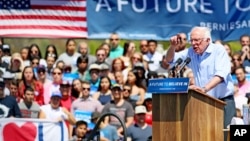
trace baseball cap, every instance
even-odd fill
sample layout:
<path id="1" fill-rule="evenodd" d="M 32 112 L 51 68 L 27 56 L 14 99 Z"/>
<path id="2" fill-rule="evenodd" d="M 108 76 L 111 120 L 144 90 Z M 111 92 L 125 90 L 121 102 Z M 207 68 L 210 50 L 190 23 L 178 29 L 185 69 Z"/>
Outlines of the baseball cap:
<path id="1" fill-rule="evenodd" d="M 38 67 L 37 65 L 37 70 L 46 70 L 45 66 L 43 65 L 39 65 Z"/>
<path id="2" fill-rule="evenodd" d="M 96 111 L 92 113 L 91 116 L 91 120 L 97 119 L 97 118 L 101 117 L 101 113 L 97 111 Z"/>
<path id="3" fill-rule="evenodd" d="M 61 99 L 62 96 L 60 91 L 54 91 L 53 93 L 52 91 L 51 98 L 54 97 L 60 97 Z"/>
<path id="4" fill-rule="evenodd" d="M 103 70 L 109 70 L 109 65 L 107 63 L 103 63 L 100 65 L 100 69 Z"/>
<path id="5" fill-rule="evenodd" d="M 147 113 L 146 107 L 142 105 L 138 106 L 136 106 L 135 109 L 135 114 Z"/>
<path id="6" fill-rule="evenodd" d="M 121 85 L 117 84 L 113 84 L 111 87 L 111 89 L 118 88 L 121 90 L 122 90 L 122 89 Z"/>
<path id="7" fill-rule="evenodd" d="M 70 85 L 69 81 L 63 80 L 61 84 L 59 85 L 62 86 L 70 86 Z"/>
<path id="8" fill-rule="evenodd" d="M 91 64 L 89 68 L 90 71 L 96 69 L 97 70 L 101 70 L 101 69 L 100 65 L 96 64 Z"/>

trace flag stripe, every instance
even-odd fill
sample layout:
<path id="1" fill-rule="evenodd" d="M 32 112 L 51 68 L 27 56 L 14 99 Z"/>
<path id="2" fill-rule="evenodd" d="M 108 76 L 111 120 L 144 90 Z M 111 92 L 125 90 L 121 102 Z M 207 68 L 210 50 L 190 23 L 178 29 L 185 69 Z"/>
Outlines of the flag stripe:
<path id="1" fill-rule="evenodd" d="M 14 2 L 15 5 L 18 1 L 18 6 L 17 4 L 13 8 L 11 4 L 9 9 L 0 9 L 0 20 L 1 18 L 0 27 L 0 36 L 13 37 L 17 36 L 20 37 L 48 37 L 52 38 L 59 37 L 68 38 L 66 37 L 87 38 L 87 30 L 86 7 L 86 0 L 42 0 L 44 1 L 38 0 L 30 0 L 30 10 L 27 5 L 27 1 L 17 0 L 13 0 L 9 2 Z"/>
<path id="2" fill-rule="evenodd" d="M 55 6 L 41 5 L 32 5 L 32 7 L 31 5 L 32 9 L 43 9 L 47 10 L 45 9 L 59 10 L 69 10 L 82 11 L 86 11 L 86 8 L 84 7 L 76 7 L 70 6 L 72 7 L 65 6 L 61 7 L 63 6 Z"/>
<path id="3" fill-rule="evenodd" d="M 73 17 L 67 16 L 61 16 L 45 15 L 17 15 L 9 16 L 11 15 L 5 16 L 1 16 L 0 14 L 0 18 L 1 20 L 4 19 L 10 19 L 8 20 L 17 19 L 23 20 L 27 19 L 34 20 L 38 19 L 36 20 L 41 20 L 45 19 L 46 21 L 46 19 L 51 20 L 62 20 L 77 21 L 86 21 L 86 18 L 84 17 L 77 17 L 71 16 Z"/>
<path id="4" fill-rule="evenodd" d="M 80 27 L 66 26 L 48 26 L 42 25 L 38 26 L 30 25 L 14 25 L 10 26 L 6 25 L 7 26 L 1 26 L 0 24 L 0 29 L 4 29 L 8 28 L 9 29 L 32 29 L 30 30 L 37 29 L 56 29 L 61 30 L 59 29 L 68 30 L 73 30 L 82 31 L 86 31 L 88 30 L 84 27 Z"/>
<path id="5" fill-rule="evenodd" d="M 70 10 L 66 11 L 62 10 L 38 10 L 34 9 L 36 10 L 22 10 L 24 11 L 16 10 L 11 10 L 11 12 L 7 10 L 0 10 L 0 15 L 7 15 L 5 16 L 10 15 L 45 15 L 62 16 L 70 16 L 74 15 L 76 17 L 86 17 L 86 11 L 74 11 Z"/>
<path id="6" fill-rule="evenodd" d="M 43 5 L 50 6 L 48 5 L 53 6 L 70 6 L 68 7 L 72 6 L 76 7 L 75 6 L 83 7 L 82 6 L 86 7 L 86 1 L 81 0 L 79 1 L 70 1 L 68 0 L 64 1 L 66 0 L 61 1 L 55 0 L 41 0 L 35 1 L 37 0 L 32 0 L 31 3 L 31 5 Z"/>
<path id="7" fill-rule="evenodd" d="M 51 26 L 73 26 L 86 27 L 86 22 L 84 21 L 75 21 L 75 22 L 60 20 L 61 21 L 55 20 L 39 20 L 39 25 L 47 25 L 49 24 Z M 0 25 L 4 26 L 7 25 L 37 25 L 37 23 L 35 22 L 30 22 L 30 20 L 12 20 L 4 19 L 6 20 L 1 20 L 1 24 Z"/>

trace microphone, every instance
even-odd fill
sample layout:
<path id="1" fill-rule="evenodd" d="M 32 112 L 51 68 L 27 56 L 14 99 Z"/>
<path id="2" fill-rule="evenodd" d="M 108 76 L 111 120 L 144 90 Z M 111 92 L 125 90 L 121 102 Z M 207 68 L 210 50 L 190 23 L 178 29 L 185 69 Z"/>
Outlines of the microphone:
<path id="1" fill-rule="evenodd" d="M 181 58 L 178 58 L 176 62 L 175 61 L 175 65 L 170 69 L 173 71 L 177 68 L 176 67 L 180 65 L 183 61 Z"/>
<path id="2" fill-rule="evenodd" d="M 189 57 L 188 56 L 180 66 L 177 72 L 178 75 L 180 75 L 180 73 L 186 65 L 187 65 L 191 62 L 191 58 Z"/>

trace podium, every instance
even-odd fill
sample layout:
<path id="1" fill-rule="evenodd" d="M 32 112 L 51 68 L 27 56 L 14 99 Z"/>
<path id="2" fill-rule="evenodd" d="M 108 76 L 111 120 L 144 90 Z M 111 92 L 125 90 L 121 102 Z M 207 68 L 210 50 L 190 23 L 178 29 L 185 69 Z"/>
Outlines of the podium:
<path id="1" fill-rule="evenodd" d="M 188 93 L 158 94 L 153 94 L 153 141 L 224 141 L 223 128 L 223 111 L 225 103 L 206 94 L 198 92 L 200 91 L 189 90 Z"/>

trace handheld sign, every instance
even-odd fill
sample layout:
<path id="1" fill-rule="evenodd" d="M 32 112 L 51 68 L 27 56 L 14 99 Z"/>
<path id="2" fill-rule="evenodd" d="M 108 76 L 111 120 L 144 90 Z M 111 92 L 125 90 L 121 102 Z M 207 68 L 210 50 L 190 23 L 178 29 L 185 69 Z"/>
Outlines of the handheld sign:
<path id="1" fill-rule="evenodd" d="M 189 82 L 189 78 L 168 78 L 164 79 L 150 79 L 149 82 L 148 86 L 148 90 L 147 92 L 156 94 L 159 93 L 161 94 L 166 93 L 187 93 L 188 91 Z"/>

